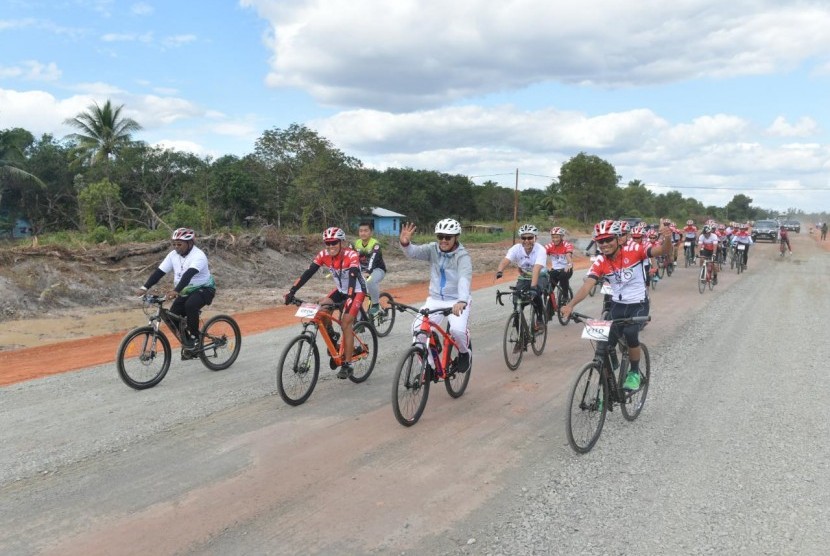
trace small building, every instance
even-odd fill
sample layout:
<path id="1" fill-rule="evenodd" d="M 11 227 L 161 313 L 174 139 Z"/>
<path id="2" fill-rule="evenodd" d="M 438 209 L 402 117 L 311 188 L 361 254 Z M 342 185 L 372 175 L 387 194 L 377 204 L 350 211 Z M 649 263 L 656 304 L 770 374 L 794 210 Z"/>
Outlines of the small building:
<path id="1" fill-rule="evenodd" d="M 370 214 L 361 218 L 361 220 L 372 220 L 374 223 L 374 230 L 376 235 L 385 235 L 396 236 L 400 234 L 402 222 L 406 215 L 400 214 L 390 210 L 374 206 L 371 210 Z"/>

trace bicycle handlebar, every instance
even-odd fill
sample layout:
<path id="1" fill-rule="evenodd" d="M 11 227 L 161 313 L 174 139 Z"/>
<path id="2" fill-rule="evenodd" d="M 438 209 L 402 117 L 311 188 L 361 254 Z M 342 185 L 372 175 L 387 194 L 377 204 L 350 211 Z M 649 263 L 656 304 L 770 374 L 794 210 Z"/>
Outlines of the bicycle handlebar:
<path id="1" fill-rule="evenodd" d="M 613 324 L 640 324 L 651 321 L 651 315 L 645 316 L 637 316 L 609 320 Z M 586 320 L 595 320 L 594 317 L 576 312 L 571 312 L 570 319 L 576 322 L 580 323 Z"/>
<path id="2" fill-rule="evenodd" d="M 504 291 L 504 292 L 497 290 L 496 293 L 496 299 L 499 305 L 504 306 L 504 302 L 502 300 L 502 296 L 511 295 L 519 295 L 524 299 L 529 300 L 533 298 L 535 294 L 535 290 L 519 290 L 518 292 L 516 286 L 509 286 L 510 291 Z"/>
<path id="3" fill-rule="evenodd" d="M 449 316 L 453 311 L 452 307 L 435 309 L 419 308 L 394 301 L 390 304 L 400 311 L 404 312 L 408 311 L 420 314 L 426 316 L 432 314 L 440 313 L 445 316 Z"/>
<path id="4" fill-rule="evenodd" d="M 342 308 L 346 301 L 343 301 L 338 303 L 334 302 L 330 303 L 316 304 L 322 307 L 326 307 L 326 308 L 330 307 L 334 309 Z M 299 306 L 307 302 L 303 300 L 295 297 L 289 302 L 294 305 Z"/>

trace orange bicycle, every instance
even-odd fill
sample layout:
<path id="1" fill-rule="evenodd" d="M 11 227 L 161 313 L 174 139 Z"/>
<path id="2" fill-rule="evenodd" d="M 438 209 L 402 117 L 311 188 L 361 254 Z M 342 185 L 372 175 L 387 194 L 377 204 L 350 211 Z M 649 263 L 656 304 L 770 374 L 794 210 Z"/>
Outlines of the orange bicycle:
<path id="1" fill-rule="evenodd" d="M 413 339 L 413 343 L 401 359 L 396 372 L 393 386 L 392 399 L 393 410 L 396 418 L 401 425 L 412 426 L 419 420 L 425 408 L 431 383 L 443 381 L 450 397 L 457 398 L 463 394 L 469 382 L 472 366 L 472 352 L 469 368 L 464 372 L 457 370 L 455 355 L 459 347 L 449 333 L 449 324 L 444 328 L 428 319 L 429 315 L 439 313 L 448 317 L 452 312 L 452 308 L 436 309 L 420 309 L 407 305 L 393 302 L 396 309 L 402 312 L 410 311 L 421 315 L 422 319 L 419 330 Z"/>
<path id="2" fill-rule="evenodd" d="M 332 337 L 327 329 L 331 325 L 341 326 L 340 320 L 327 311 L 321 311 L 322 306 L 315 303 L 308 303 L 296 298 L 291 302 L 299 307 L 295 315 L 302 319 L 303 331 L 288 343 L 281 355 L 277 368 L 277 386 L 280 397 L 290 405 L 296 406 L 305 402 L 311 394 L 318 380 L 320 367 L 320 354 L 316 343 L 317 333 L 322 337 L 330 357 L 330 367 L 333 371 L 344 363 L 343 344 L 338 343 L 341 334 L 335 331 L 336 337 Z M 361 383 L 368 379 L 374 368 L 377 355 L 377 334 L 373 326 L 367 321 L 357 320 L 353 323 L 354 341 L 354 354 L 351 360 L 355 371 L 348 378 L 355 383 Z M 333 309 L 340 309 L 343 303 L 329 305 Z"/>

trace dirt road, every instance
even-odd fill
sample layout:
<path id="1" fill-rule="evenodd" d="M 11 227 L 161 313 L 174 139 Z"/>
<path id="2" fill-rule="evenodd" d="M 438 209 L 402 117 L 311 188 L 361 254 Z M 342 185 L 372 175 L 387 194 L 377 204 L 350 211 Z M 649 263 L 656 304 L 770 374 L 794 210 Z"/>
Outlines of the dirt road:
<path id="1" fill-rule="evenodd" d="M 804 418 L 797 410 L 806 389 L 827 390 L 810 375 L 792 377 L 800 383 L 769 397 L 746 382 L 774 376 L 765 364 L 774 345 L 769 334 L 749 334 L 771 284 L 788 323 L 772 322 L 785 344 L 799 345 L 798 327 L 805 317 L 800 291 L 818 269 L 827 270 L 827 257 L 810 238 L 796 237 L 796 256 L 779 262 L 771 245 L 755 246 L 747 273 L 724 272 L 714 292 L 697 293 L 694 269 L 680 269 L 651 295 L 653 321 L 642 335 L 654 353 L 655 386 L 640 421 L 623 425 L 615 412 L 595 452 L 581 459 L 569 452 L 563 430 L 563 403 L 572 374 L 591 356 L 577 326 L 551 325 L 548 347 L 541 358 L 528 354 L 517 372 L 507 371 L 501 356 L 501 337 L 508 310 L 494 303 L 494 286 L 476 291 L 473 303 L 474 368 L 469 390 L 456 401 L 434 387 L 421 423 L 405 429 L 394 420 L 389 403 L 395 364 L 408 343 L 408 320 L 397 323 L 392 335 L 382 340 L 376 371 L 364 385 L 335 380 L 327 369 L 306 405 L 288 408 L 274 392 L 274 364 L 280 348 L 296 330 L 288 328 L 246 337 L 240 360 L 228 371 L 213 374 L 194 362 L 176 362 L 163 383 L 154 389 L 135 393 L 119 382 L 110 364 L 0 388 L 0 494 L 5 504 L 0 520 L 0 552 L 7 554 L 157 554 L 554 553 L 629 553 L 697 552 L 694 544 L 672 545 L 670 534 L 733 554 L 730 538 L 739 538 L 748 552 L 786 550 L 787 545 L 766 544 L 729 532 L 754 525 L 717 517 L 733 508 L 707 508 L 705 500 L 721 500 L 723 487 L 705 461 L 718 458 L 720 470 L 740 469 L 745 489 L 727 489 L 740 507 L 776 499 L 792 510 L 788 518 L 764 524 L 775 542 L 788 538 L 804 551 L 827 538 L 823 521 L 814 519 L 827 504 L 826 494 L 790 506 L 791 492 L 830 492 L 827 473 L 807 479 L 797 466 L 789 481 L 776 481 L 795 461 L 769 461 L 779 435 L 764 436 L 774 443 L 744 442 L 735 459 L 719 453 L 730 432 L 777 431 L 798 443 L 808 431 L 825 438 L 828 428 L 825 417 Z M 719 322 L 712 323 L 712 334 L 690 334 L 690 320 L 716 314 L 743 324 L 741 361 L 731 361 L 735 344 L 714 342 Z M 695 369 L 704 354 L 701 374 L 715 381 L 722 361 L 733 376 L 701 398 L 670 368 Z M 715 514 L 715 525 L 697 527 L 694 538 L 658 520 L 669 503 L 678 525 L 701 511 Z M 727 418 L 755 400 L 745 395 L 762 396 L 764 407 L 753 406 L 751 430 Z M 633 510 L 650 518 L 631 539 L 618 527 Z M 828 460 L 828 449 L 815 445 L 809 464 Z M 786 428 L 772 425 L 784 411 L 796 412 Z M 598 297 L 581 304 L 582 312 L 598 312 Z M 806 353 L 806 369 L 828 354 Z M 761 484 L 749 472 L 757 462 L 769 462 L 769 470 L 756 468 Z M 670 400 L 677 400 L 695 419 L 671 409 Z M 647 486 L 657 484 L 672 494 L 670 499 Z M 816 310 L 827 311 L 826 295 L 817 301 Z M 664 537 L 652 539 L 648 528 L 658 528 Z M 689 484 L 696 494 L 677 489 L 677 483 Z M 689 465 L 690 452 L 702 465 Z M 720 429 L 719 419 L 734 429 Z"/>

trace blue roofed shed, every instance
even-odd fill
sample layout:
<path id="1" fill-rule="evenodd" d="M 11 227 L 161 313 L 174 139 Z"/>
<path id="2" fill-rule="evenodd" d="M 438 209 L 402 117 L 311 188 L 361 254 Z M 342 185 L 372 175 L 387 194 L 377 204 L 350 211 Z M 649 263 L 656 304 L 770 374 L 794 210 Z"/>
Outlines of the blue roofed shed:
<path id="1" fill-rule="evenodd" d="M 389 235 L 396 236 L 400 234 L 401 225 L 406 215 L 400 214 L 390 210 L 378 207 L 373 207 L 369 216 L 364 217 L 364 220 L 372 219 L 374 223 L 374 230 L 377 235 Z"/>

